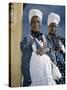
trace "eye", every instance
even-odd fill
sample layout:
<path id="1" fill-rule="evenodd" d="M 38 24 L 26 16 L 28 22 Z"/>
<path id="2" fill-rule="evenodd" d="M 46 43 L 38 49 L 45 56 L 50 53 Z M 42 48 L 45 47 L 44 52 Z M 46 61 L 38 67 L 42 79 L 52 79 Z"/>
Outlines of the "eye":
<path id="1" fill-rule="evenodd" d="M 32 19 L 31 24 L 35 22 L 33 21 Z"/>
<path id="2" fill-rule="evenodd" d="M 40 23 L 40 21 L 37 21 L 37 23 Z"/>

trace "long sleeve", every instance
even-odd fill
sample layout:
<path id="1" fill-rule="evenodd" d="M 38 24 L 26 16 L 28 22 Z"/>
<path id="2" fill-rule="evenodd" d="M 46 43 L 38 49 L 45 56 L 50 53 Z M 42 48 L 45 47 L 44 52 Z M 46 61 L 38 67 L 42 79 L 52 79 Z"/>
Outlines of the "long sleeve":
<path id="1" fill-rule="evenodd" d="M 20 47 L 22 52 L 21 65 L 21 71 L 23 75 L 24 78 L 23 83 L 25 86 L 30 84 L 28 83 L 31 82 L 30 73 L 29 69 L 30 67 L 30 60 L 32 52 L 31 44 L 28 40 L 27 38 L 23 38 L 25 39 L 20 43 Z"/>

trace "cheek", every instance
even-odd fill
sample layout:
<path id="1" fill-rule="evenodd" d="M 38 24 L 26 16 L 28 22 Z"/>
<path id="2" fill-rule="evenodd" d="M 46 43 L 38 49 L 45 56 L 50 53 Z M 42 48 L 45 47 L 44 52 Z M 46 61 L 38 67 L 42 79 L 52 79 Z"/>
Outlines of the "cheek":
<path id="1" fill-rule="evenodd" d="M 35 24 L 36 23 L 32 23 L 31 26 L 32 27 L 39 27 L 40 29 L 41 25 L 39 23 Z"/>
<path id="2" fill-rule="evenodd" d="M 33 23 L 29 25 L 32 27 L 32 29 L 35 25 Z"/>
<path id="3" fill-rule="evenodd" d="M 54 27 L 50 27 L 50 31 L 54 31 L 56 29 Z"/>
<path id="4" fill-rule="evenodd" d="M 53 28 L 49 27 L 49 31 L 52 31 L 52 29 Z"/>

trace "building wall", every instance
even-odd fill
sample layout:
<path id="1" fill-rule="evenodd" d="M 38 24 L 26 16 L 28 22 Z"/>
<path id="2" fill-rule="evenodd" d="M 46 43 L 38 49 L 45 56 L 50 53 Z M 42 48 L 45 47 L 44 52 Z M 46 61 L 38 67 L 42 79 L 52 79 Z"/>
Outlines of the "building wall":
<path id="1" fill-rule="evenodd" d="M 11 47 L 10 53 L 11 51 L 10 55 L 11 59 L 10 58 L 10 63 L 9 63 L 11 67 L 10 68 L 11 74 L 10 72 L 11 76 L 10 74 L 11 78 L 10 76 L 11 80 L 11 87 L 16 87 L 20 86 L 21 82 L 21 57 L 20 44 L 21 38 L 22 34 L 21 36 L 22 32 L 22 12 L 23 8 L 22 10 L 23 4 L 19 3 L 12 3 L 11 10 L 11 22 L 10 20 L 11 27 L 11 31 L 9 28 L 10 36 L 10 43 L 11 41 L 10 45 L 11 43 L 10 47 L 11 45 L 10 49 Z"/>

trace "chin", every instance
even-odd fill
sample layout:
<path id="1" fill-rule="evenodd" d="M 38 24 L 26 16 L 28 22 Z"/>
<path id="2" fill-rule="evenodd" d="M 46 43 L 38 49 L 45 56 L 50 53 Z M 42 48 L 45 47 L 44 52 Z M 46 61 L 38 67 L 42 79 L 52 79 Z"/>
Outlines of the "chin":
<path id="1" fill-rule="evenodd" d="M 35 32 L 39 32 L 39 30 L 35 30 L 37 29 L 33 30 Z"/>

